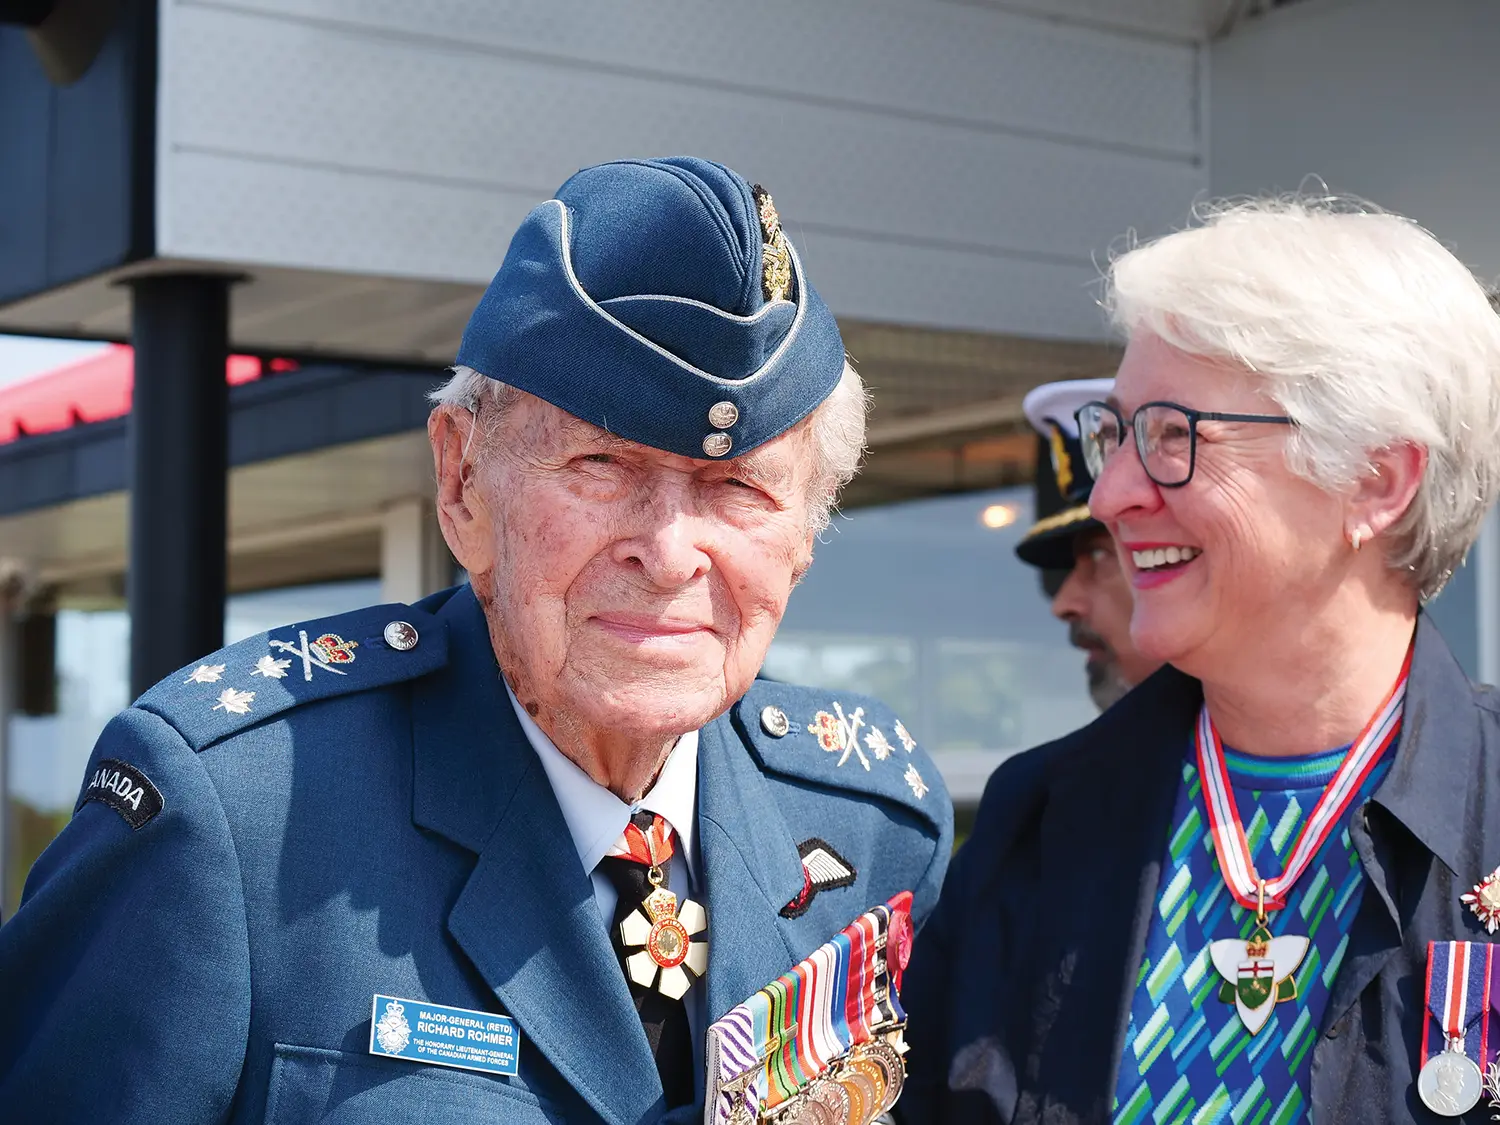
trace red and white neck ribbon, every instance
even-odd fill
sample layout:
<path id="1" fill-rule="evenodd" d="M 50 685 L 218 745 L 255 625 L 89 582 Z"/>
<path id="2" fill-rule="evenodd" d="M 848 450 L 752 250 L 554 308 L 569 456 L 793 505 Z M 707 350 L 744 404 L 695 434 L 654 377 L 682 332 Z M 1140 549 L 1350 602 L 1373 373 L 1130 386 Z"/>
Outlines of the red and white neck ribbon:
<path id="1" fill-rule="evenodd" d="M 1282 909 L 1292 887 L 1309 866 L 1400 730 L 1411 658 L 1409 649 L 1396 683 L 1350 749 L 1304 825 L 1281 874 L 1264 882 L 1264 909 Z M 1229 780 L 1222 744 L 1205 703 L 1201 709 L 1196 731 L 1197 760 L 1215 850 L 1225 882 L 1238 904 L 1258 911 L 1262 901 L 1262 881 L 1255 868 Z"/>
<path id="2" fill-rule="evenodd" d="M 622 835 L 606 853 L 606 857 L 622 858 L 651 867 L 664 867 L 674 854 L 673 830 L 668 822 L 661 816 L 644 812 L 636 814 L 626 826 Z"/>

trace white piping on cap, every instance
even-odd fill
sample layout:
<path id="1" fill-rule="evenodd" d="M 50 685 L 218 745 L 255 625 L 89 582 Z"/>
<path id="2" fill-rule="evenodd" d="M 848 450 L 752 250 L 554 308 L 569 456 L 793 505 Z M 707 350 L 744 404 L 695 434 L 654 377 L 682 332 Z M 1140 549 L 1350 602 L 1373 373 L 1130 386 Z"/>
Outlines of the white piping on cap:
<path id="1" fill-rule="evenodd" d="M 683 369 L 719 385 L 727 387 L 743 387 L 757 380 L 776 364 L 797 335 L 805 316 L 807 301 L 797 302 L 797 312 L 793 322 L 782 342 L 762 366 L 744 379 L 725 379 L 692 365 L 615 318 L 585 291 L 575 273 L 571 259 L 567 208 L 561 200 L 551 199 L 546 204 L 556 204 L 561 214 L 561 244 L 565 273 L 571 286 L 580 299 L 602 319 Z M 806 288 L 796 251 L 788 239 L 788 248 L 792 258 L 800 292 L 805 294 Z M 755 318 L 747 318 L 713 309 L 722 316 L 741 321 Z M 689 299 L 670 298 L 692 304 L 702 304 Z M 762 315 L 775 304 L 762 309 L 756 316 Z"/>

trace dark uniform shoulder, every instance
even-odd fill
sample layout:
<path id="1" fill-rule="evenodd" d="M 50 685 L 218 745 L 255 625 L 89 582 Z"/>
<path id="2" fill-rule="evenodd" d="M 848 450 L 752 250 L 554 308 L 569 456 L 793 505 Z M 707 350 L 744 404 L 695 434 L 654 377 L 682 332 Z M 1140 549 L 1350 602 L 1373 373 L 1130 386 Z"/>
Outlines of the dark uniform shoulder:
<path id="1" fill-rule="evenodd" d="M 386 686 L 420 677 L 448 663 L 446 624 L 429 611 L 436 608 L 430 600 L 421 606 L 391 604 L 367 607 L 342 614 L 272 629 L 228 646 L 168 676 L 144 693 L 133 705 L 168 722 L 194 751 L 199 751 L 243 729 L 312 702 Z"/>
<path id="2" fill-rule="evenodd" d="M 975 836 L 1010 835 L 1022 830 L 1045 803 L 1049 789 L 1057 778 L 1098 769 L 1102 759 L 1117 759 L 1143 731 L 1159 730 L 1163 716 L 1190 714 L 1202 700 L 1199 682 L 1166 665 L 1089 723 L 1057 739 L 1016 754 L 1003 761 L 988 779 L 975 820 Z M 986 839 L 986 846 L 993 846 L 994 840 Z"/>
<path id="3" fill-rule="evenodd" d="M 819 784 L 875 795 L 911 808 L 941 830 L 952 822 L 951 802 L 939 770 L 899 718 L 879 700 L 866 696 L 758 679 L 732 710 L 732 718 L 764 769 Z"/>

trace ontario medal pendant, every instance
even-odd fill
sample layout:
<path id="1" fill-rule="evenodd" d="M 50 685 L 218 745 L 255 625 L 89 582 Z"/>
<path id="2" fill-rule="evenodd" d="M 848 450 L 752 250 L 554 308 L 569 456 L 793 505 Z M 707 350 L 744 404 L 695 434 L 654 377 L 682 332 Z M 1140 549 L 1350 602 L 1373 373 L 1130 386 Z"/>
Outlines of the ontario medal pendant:
<path id="1" fill-rule="evenodd" d="M 1294 974 L 1306 955 L 1310 942 L 1308 937 L 1285 935 L 1273 938 L 1263 922 L 1258 924 L 1248 940 L 1222 939 L 1209 943 L 1211 961 L 1226 983 L 1221 986 L 1221 997 L 1232 1000 L 1243 1025 L 1253 1036 L 1267 1024 L 1276 1003 L 1297 998 L 1297 990 Z"/>

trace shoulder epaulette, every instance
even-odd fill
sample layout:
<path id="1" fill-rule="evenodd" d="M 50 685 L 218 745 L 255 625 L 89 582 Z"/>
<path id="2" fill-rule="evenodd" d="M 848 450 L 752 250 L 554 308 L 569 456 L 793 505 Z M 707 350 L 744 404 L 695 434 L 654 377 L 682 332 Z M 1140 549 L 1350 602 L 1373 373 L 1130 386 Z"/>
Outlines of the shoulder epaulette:
<path id="1" fill-rule="evenodd" d="M 307 703 L 376 688 L 419 677 L 448 663 L 446 623 L 415 606 L 388 604 L 278 628 L 247 638 L 181 669 L 151 687 L 133 705 L 155 714 L 173 726 L 195 752 L 249 726 Z"/>
<path id="2" fill-rule="evenodd" d="M 874 698 L 758 679 L 732 711 L 733 719 L 764 768 L 816 783 L 877 795 L 912 808 L 939 828 L 949 815 L 950 804 L 945 785 L 934 763 L 892 711 Z"/>

